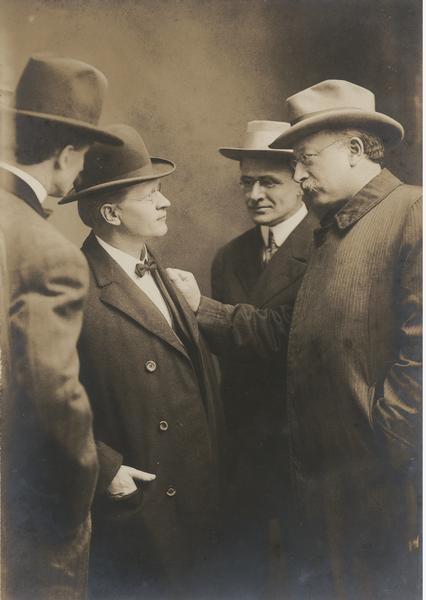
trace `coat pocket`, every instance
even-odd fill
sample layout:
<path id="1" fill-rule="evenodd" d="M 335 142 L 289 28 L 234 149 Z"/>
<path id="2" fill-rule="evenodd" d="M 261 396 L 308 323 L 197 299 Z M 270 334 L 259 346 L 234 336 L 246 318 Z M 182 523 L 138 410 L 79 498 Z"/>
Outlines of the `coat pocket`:
<path id="1" fill-rule="evenodd" d="M 98 502 L 94 510 L 94 518 L 97 519 L 107 521 L 123 521 L 133 517 L 140 511 L 142 510 L 143 500 L 143 491 L 141 487 L 134 491 L 134 492 L 118 499 L 107 496 L 104 496 L 101 501 Z"/>

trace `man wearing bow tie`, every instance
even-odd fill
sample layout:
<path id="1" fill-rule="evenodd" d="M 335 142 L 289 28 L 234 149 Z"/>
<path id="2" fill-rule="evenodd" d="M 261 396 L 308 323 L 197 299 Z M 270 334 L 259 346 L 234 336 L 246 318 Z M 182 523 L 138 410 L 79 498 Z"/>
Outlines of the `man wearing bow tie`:
<path id="1" fill-rule="evenodd" d="M 286 439 L 288 428 L 283 392 L 285 386 L 284 353 L 264 361 L 255 354 L 235 351 L 231 344 L 226 344 L 219 354 L 222 377 L 221 388 L 228 429 L 231 435 L 234 457 L 230 485 L 232 490 L 231 515 L 238 564 L 234 564 L 234 571 L 239 587 L 243 580 L 251 592 L 256 589 L 262 590 L 267 583 L 268 571 L 283 570 L 277 561 L 269 564 L 273 546 L 282 548 L 285 537 L 286 505 L 289 500 L 289 459 Z M 299 184 L 293 180 L 293 170 L 290 163 L 294 152 L 289 149 L 269 149 L 268 144 L 290 127 L 289 123 L 273 121 L 252 121 L 248 123 L 242 147 L 223 147 L 218 150 L 226 158 L 239 162 L 240 182 L 247 210 L 255 226 L 232 240 L 218 251 L 212 266 L 212 297 L 227 304 L 249 303 L 259 307 L 274 307 L 294 302 L 304 274 L 314 229 L 318 220 L 306 210 Z"/>
<path id="2" fill-rule="evenodd" d="M 94 524 L 90 584 L 93 598 L 158 597 L 192 597 L 190 580 L 202 579 L 199 570 L 201 563 L 208 562 L 209 546 L 214 536 L 218 499 L 217 459 L 220 430 L 220 411 L 211 359 L 200 336 L 194 315 L 181 295 L 171 283 L 161 265 L 146 244 L 147 240 L 165 235 L 167 231 L 166 217 L 170 202 L 160 191 L 160 180 L 174 171 L 174 164 L 168 160 L 151 158 L 140 135 L 131 126 L 115 125 L 109 131 L 125 140 L 124 147 L 108 150 L 97 144 L 88 152 L 83 172 L 73 195 L 63 201 L 78 200 L 80 218 L 93 230 L 82 247 L 90 267 L 90 287 L 80 343 L 81 375 L 94 411 L 94 427 L 100 465 L 100 475 L 93 513 Z"/>

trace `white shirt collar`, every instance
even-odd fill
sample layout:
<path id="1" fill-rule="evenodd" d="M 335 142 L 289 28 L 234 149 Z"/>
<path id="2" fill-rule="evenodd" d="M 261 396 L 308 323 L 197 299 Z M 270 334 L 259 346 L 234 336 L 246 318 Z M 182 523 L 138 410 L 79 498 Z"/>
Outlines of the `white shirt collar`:
<path id="1" fill-rule="evenodd" d="M 296 227 L 305 217 L 308 211 L 305 204 L 303 202 L 301 206 L 293 215 L 287 219 L 271 227 L 262 225 L 261 230 L 262 236 L 265 246 L 268 244 L 269 230 L 272 229 L 274 235 L 274 239 L 277 246 L 281 246 Z"/>
<path id="2" fill-rule="evenodd" d="M 134 278 L 135 274 L 135 268 L 136 264 L 145 261 L 147 258 L 147 251 L 146 246 L 143 247 L 144 259 L 137 259 L 129 254 L 118 249 L 106 242 L 98 236 L 95 236 L 98 242 L 105 250 L 119 265 L 127 274 Z"/>
<path id="3" fill-rule="evenodd" d="M 1 167 L 16 175 L 18 177 L 27 183 L 34 192 L 38 199 L 41 205 L 47 199 L 48 193 L 44 186 L 34 177 L 25 171 L 20 168 L 16 166 L 0 160 L 0 167 Z"/>
<path id="4" fill-rule="evenodd" d="M 162 314 L 170 327 L 173 327 L 171 314 L 169 309 L 154 278 L 151 273 L 146 273 L 144 277 L 138 276 L 135 272 L 135 267 L 137 263 L 148 260 L 148 254 L 146 246 L 143 247 L 144 259 L 137 259 L 130 255 L 112 246 L 97 236 L 96 237 L 98 242 L 112 258 L 123 270 L 139 288 L 143 291 Z"/>

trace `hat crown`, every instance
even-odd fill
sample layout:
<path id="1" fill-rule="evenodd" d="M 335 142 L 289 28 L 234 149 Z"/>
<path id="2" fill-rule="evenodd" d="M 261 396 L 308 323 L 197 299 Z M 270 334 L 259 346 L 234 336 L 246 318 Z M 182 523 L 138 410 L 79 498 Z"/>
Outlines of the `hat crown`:
<path id="1" fill-rule="evenodd" d="M 79 191 L 103 183 L 130 178 L 133 174 L 144 175 L 150 175 L 153 171 L 151 158 L 140 134 L 132 127 L 122 124 L 114 124 L 104 129 L 123 140 L 123 146 L 108 146 L 97 143 L 92 146 L 86 154 L 84 168 L 75 184 L 75 190 Z"/>
<path id="2" fill-rule="evenodd" d="M 46 114 L 78 121 L 92 125 L 97 125 L 100 117 L 103 102 L 107 89 L 107 79 L 98 69 L 86 63 L 72 59 L 38 55 L 30 58 L 19 80 L 15 94 L 15 106 L 17 110 Z"/>
<path id="3" fill-rule="evenodd" d="M 290 124 L 286 122 L 271 121 L 263 120 L 256 120 L 248 122 L 243 143 L 242 149 L 247 150 L 270 150 L 269 144 L 290 127 Z"/>
<path id="4" fill-rule="evenodd" d="M 352 110 L 357 110 L 375 112 L 375 97 L 373 93 L 367 89 L 347 81 L 341 80 L 326 80 L 289 97 L 286 102 L 288 111 L 289 119 L 292 125 L 304 119 L 325 111 Z"/>

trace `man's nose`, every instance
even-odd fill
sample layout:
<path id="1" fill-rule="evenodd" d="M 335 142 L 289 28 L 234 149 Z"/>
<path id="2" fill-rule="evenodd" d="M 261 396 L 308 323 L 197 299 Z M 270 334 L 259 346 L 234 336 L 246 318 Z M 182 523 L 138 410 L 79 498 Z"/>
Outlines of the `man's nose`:
<path id="1" fill-rule="evenodd" d="M 293 179 L 298 183 L 300 183 L 309 177 L 309 175 L 307 171 L 306 172 L 306 168 L 301 162 L 297 162 L 294 170 Z"/>
<path id="2" fill-rule="evenodd" d="M 248 193 L 248 199 L 251 200 L 256 200 L 264 197 L 264 192 L 263 188 L 259 183 L 258 181 L 255 181 L 253 185 Z"/>
<path id="3" fill-rule="evenodd" d="M 167 208 L 171 206 L 171 202 L 168 199 L 168 198 L 163 195 L 160 191 L 156 191 L 155 194 L 156 203 L 157 209 L 162 209 Z"/>

